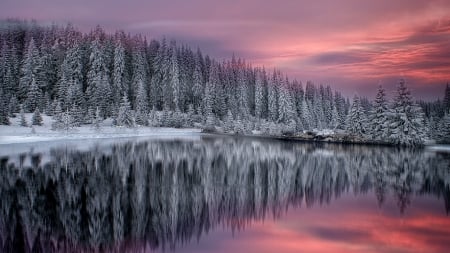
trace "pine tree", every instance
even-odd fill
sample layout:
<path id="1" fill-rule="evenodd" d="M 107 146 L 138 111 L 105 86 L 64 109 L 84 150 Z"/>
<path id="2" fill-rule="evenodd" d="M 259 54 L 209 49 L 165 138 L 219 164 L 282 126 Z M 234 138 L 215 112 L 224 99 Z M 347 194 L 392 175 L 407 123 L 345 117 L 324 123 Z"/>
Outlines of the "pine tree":
<path id="1" fill-rule="evenodd" d="M 444 105 L 444 109 L 447 113 L 450 109 L 450 87 L 449 83 L 447 83 L 445 91 L 443 103 Z"/>
<path id="2" fill-rule="evenodd" d="M 63 121 L 63 114 L 61 104 L 60 102 L 57 102 L 57 104 L 54 110 L 52 125 L 52 129 L 55 130 L 63 129 L 64 122 Z"/>
<path id="3" fill-rule="evenodd" d="M 91 53 L 89 59 L 89 64 L 90 66 L 87 77 L 87 84 L 86 95 L 88 99 L 87 104 L 88 108 L 95 108 L 99 105 L 101 114 L 103 115 L 107 114 L 107 109 L 110 104 L 105 100 L 111 98 L 111 94 L 105 94 L 104 91 L 110 91 L 110 86 L 108 78 L 108 70 L 107 68 L 103 50 L 99 40 L 98 39 L 91 43 Z"/>
<path id="4" fill-rule="evenodd" d="M 29 86 L 26 99 L 25 100 L 25 104 L 28 112 L 32 112 L 40 105 L 41 97 L 42 97 L 41 92 L 35 81 L 35 79 L 32 79 L 31 85 Z"/>
<path id="5" fill-rule="evenodd" d="M 330 127 L 334 130 L 339 128 L 338 127 L 340 126 L 339 114 L 337 110 L 336 106 L 333 106 L 332 115 L 330 123 Z"/>
<path id="6" fill-rule="evenodd" d="M 213 102 L 213 84 L 209 81 L 206 83 L 204 101 L 203 100 L 204 107 L 204 115 L 207 117 L 203 120 L 205 120 L 205 124 L 206 128 L 211 129 L 214 127 L 215 121 L 215 116 L 212 110 Z"/>
<path id="7" fill-rule="evenodd" d="M 173 99 L 173 103 L 175 110 L 180 110 L 181 100 L 181 95 L 180 72 L 178 63 L 177 52 L 175 46 L 172 50 L 171 63 L 171 85 L 173 94 L 172 95 Z"/>
<path id="8" fill-rule="evenodd" d="M 306 99 L 303 99 L 302 103 L 302 107 L 301 118 L 304 131 L 305 130 L 311 130 L 313 127 L 312 123 L 313 119 L 311 113 L 309 104 Z"/>
<path id="9" fill-rule="evenodd" d="M 424 127 L 424 115 L 420 107 L 414 102 L 409 90 L 406 86 L 405 82 L 402 78 L 398 85 L 392 108 L 392 117 L 390 117 L 389 128 L 390 131 L 389 138 L 393 143 L 404 145 L 419 145 L 423 144 L 426 131 Z"/>
<path id="10" fill-rule="evenodd" d="M 437 129 L 437 133 L 438 141 L 442 143 L 450 143 L 450 109 L 444 116 L 439 123 L 439 128 Z"/>
<path id="11" fill-rule="evenodd" d="M 140 125 L 147 125 L 148 123 L 147 113 L 148 111 L 148 105 L 147 92 L 143 83 L 143 81 L 139 81 L 136 98 L 136 107 L 135 105 L 136 111 L 136 123 Z"/>
<path id="12" fill-rule="evenodd" d="M 3 91 L 2 87 L 0 87 L 0 125 L 9 125 L 8 108 L 8 103 L 5 95 Z"/>
<path id="13" fill-rule="evenodd" d="M 291 121 L 295 121 L 295 117 L 294 104 L 292 100 L 292 98 L 287 87 L 288 80 L 284 81 L 286 82 L 282 82 L 279 93 L 279 97 L 278 118 L 278 122 L 283 123 L 291 123 Z"/>
<path id="14" fill-rule="evenodd" d="M 132 110 L 131 109 L 130 103 L 126 95 L 124 95 L 122 99 L 122 101 L 119 108 L 119 112 L 116 121 L 118 126 L 134 127 L 135 125 L 135 121 Z"/>
<path id="15" fill-rule="evenodd" d="M 196 63 L 195 68 L 193 75 L 193 92 L 192 90 L 193 96 L 193 104 L 195 109 L 201 108 L 203 93 L 203 76 L 201 72 L 201 67 L 199 63 Z"/>
<path id="16" fill-rule="evenodd" d="M 232 132 L 234 129 L 234 123 L 233 116 L 231 110 L 228 110 L 226 118 L 225 117 L 224 131 L 228 133 Z"/>
<path id="17" fill-rule="evenodd" d="M 24 56 L 21 71 L 21 76 L 19 84 L 19 101 L 23 102 L 27 96 L 29 88 L 32 84 L 36 78 L 37 69 L 39 57 L 39 52 L 36 46 L 33 37 L 28 44 L 28 49 Z"/>
<path id="18" fill-rule="evenodd" d="M 9 101 L 8 110 L 10 118 L 11 117 L 15 117 L 14 113 L 18 112 L 20 109 L 19 103 L 17 97 L 13 95 Z"/>
<path id="19" fill-rule="evenodd" d="M 101 117 L 99 108 L 97 106 L 95 116 L 93 123 L 94 129 L 98 130 L 96 131 L 100 130 L 101 126 L 100 125 L 103 120 L 103 118 Z"/>
<path id="20" fill-rule="evenodd" d="M 127 94 L 127 89 L 125 79 L 125 50 L 121 42 L 119 41 L 116 46 L 114 53 L 113 77 L 114 105 L 118 108 L 122 97 L 126 94 Z"/>
<path id="21" fill-rule="evenodd" d="M 24 110 L 22 104 L 20 107 L 20 126 L 27 127 L 28 125 L 27 121 L 26 120 Z"/>
<path id="22" fill-rule="evenodd" d="M 370 125 L 371 126 L 369 131 L 371 135 L 373 140 L 381 141 L 387 138 L 388 125 L 388 103 L 385 92 L 384 88 L 380 84 L 374 103 L 373 108 L 371 112 Z"/>
<path id="23" fill-rule="evenodd" d="M 266 99 L 264 96 L 264 81 L 265 77 L 263 71 L 259 69 L 256 70 L 255 92 L 255 117 L 258 119 L 262 119 L 265 105 L 264 102 Z"/>
<path id="24" fill-rule="evenodd" d="M 346 129 L 349 133 L 361 136 L 365 136 L 364 135 L 366 131 L 365 126 L 366 121 L 365 123 L 366 118 L 361 105 L 359 96 L 355 95 L 351 106 L 349 114 L 347 118 L 347 127 Z"/>
<path id="25" fill-rule="evenodd" d="M 32 119 L 32 125 L 36 125 L 41 126 L 43 122 L 43 119 L 40 113 L 39 108 L 36 107 L 36 108 L 33 114 Z"/>
<path id="26" fill-rule="evenodd" d="M 268 111 L 269 115 L 268 119 L 274 122 L 278 120 L 278 85 L 278 81 L 276 72 L 274 72 L 273 77 L 272 77 L 268 86 Z"/>

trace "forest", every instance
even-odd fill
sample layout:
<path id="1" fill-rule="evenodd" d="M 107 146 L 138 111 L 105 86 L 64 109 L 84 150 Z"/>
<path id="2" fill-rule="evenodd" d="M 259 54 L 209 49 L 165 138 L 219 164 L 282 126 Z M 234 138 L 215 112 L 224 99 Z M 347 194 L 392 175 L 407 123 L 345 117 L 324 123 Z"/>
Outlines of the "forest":
<path id="1" fill-rule="evenodd" d="M 395 93 L 388 95 L 383 87 L 374 85 L 375 100 L 356 95 L 349 99 L 327 85 L 290 79 L 279 70 L 268 70 L 261 66 L 256 67 L 242 59 L 232 55 L 230 60 L 218 61 L 203 54 L 199 48 L 193 50 L 188 46 L 166 38 L 149 40 L 141 35 L 131 35 L 122 30 L 109 35 L 99 26 L 88 33 L 82 33 L 72 25 L 40 25 L 33 21 L 3 20 L 0 26 L 0 124 L 9 125 L 13 117 L 21 117 L 21 126 L 42 125 L 41 112 L 53 117 L 52 128 L 56 130 L 73 128 L 87 124 L 96 125 L 110 117 L 114 125 L 124 127 L 148 126 L 157 127 L 199 127 L 206 131 L 239 134 L 256 134 L 274 136 L 296 136 L 311 131 L 330 130 L 374 142 L 405 145 L 421 145 L 428 140 L 444 143 L 450 142 L 450 87 L 448 83 L 443 94 L 443 98 L 435 101 L 415 101 L 404 79 L 399 79 Z M 33 113 L 32 123 L 25 120 L 24 113 Z"/>

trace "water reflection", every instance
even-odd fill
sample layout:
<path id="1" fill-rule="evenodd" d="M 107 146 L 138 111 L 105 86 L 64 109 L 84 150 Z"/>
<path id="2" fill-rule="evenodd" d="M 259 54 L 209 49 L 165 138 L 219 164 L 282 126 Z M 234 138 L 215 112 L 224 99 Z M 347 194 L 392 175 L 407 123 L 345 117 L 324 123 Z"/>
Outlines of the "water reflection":
<path id="1" fill-rule="evenodd" d="M 268 218 L 280 218 L 292 206 L 301 208 L 289 210 L 301 210 L 319 207 L 339 199 L 353 198 L 370 199 L 367 193 L 375 193 L 377 206 L 382 207 L 388 197 L 395 200 L 398 215 L 404 213 L 409 207 L 413 197 L 439 198 L 442 205 L 443 220 L 447 221 L 450 204 L 450 158 L 448 154 L 404 149 L 342 145 L 308 144 L 237 138 L 206 137 L 198 141 L 176 140 L 133 141 L 112 145 L 107 148 L 94 147 L 85 151 L 66 147 L 52 149 L 47 153 L 24 153 L 2 157 L 0 172 L 0 241 L 3 252 L 81 252 L 102 251 L 125 252 L 177 249 L 222 226 L 233 231 L 244 228 L 250 223 Z M 338 237 L 346 234 L 345 230 L 329 231 L 329 227 L 315 230 L 316 234 Z M 326 219 L 325 211 L 321 217 L 317 216 L 311 219 Z"/>

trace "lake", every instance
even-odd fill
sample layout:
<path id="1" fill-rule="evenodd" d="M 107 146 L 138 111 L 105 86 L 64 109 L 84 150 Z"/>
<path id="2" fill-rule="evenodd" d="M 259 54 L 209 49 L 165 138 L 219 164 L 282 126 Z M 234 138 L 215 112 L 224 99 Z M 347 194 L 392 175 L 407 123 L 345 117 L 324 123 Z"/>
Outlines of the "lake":
<path id="1" fill-rule="evenodd" d="M 450 154 L 427 150 L 372 146 L 311 143 L 205 135 L 197 135 L 186 138 L 138 138 L 107 140 L 7 145 L 0 148 L 0 251 L 5 252 L 267 252 L 450 252 Z"/>

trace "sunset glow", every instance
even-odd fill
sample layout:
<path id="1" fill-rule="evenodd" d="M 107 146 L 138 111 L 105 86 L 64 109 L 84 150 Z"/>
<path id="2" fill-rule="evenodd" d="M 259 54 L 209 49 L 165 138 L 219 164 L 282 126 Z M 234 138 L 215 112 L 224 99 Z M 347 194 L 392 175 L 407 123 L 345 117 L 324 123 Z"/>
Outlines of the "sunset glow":
<path id="1" fill-rule="evenodd" d="M 304 82 L 311 80 L 317 83 L 329 84 L 349 95 L 358 92 L 364 95 L 374 94 L 375 87 L 380 83 L 388 87 L 394 87 L 399 78 L 406 78 L 417 98 L 432 98 L 441 97 L 445 85 L 450 79 L 450 2 L 441 0 L 363 1 L 351 0 L 339 3 L 329 0 L 311 1 L 258 1 L 254 0 L 217 2 L 203 0 L 187 1 L 83 1 L 65 1 L 47 0 L 41 1 L 3 0 L 0 9 L 0 18 L 14 18 L 34 19 L 42 23 L 63 23 L 70 22 L 87 32 L 98 24 L 110 31 L 121 29 L 133 33 L 141 33 L 150 38 L 173 38 L 194 48 L 198 46 L 206 53 L 218 59 L 230 59 L 233 53 L 238 57 L 244 58 L 253 65 L 263 65 L 267 68 L 278 68 L 290 76 Z"/>

